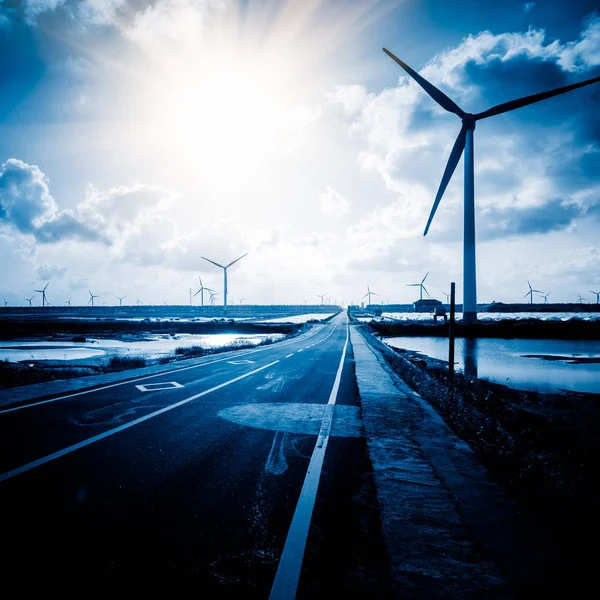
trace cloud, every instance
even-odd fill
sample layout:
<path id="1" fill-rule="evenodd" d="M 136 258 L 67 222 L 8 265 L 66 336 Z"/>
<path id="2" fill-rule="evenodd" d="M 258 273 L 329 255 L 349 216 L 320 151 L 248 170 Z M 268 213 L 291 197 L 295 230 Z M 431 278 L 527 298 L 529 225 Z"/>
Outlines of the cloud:
<path id="1" fill-rule="evenodd" d="M 526 12 L 530 12 L 535 6 L 535 2 L 526 2 L 523 6 L 523 10 Z"/>
<path id="2" fill-rule="evenodd" d="M 350 205 L 347 199 L 342 196 L 338 191 L 327 185 L 326 191 L 320 194 L 319 198 L 321 211 L 326 215 L 331 216 L 337 216 L 349 212 L 350 208 Z"/>
<path id="3" fill-rule="evenodd" d="M 480 216 L 482 238 L 487 239 L 517 235 L 543 234 L 568 228 L 582 212 L 580 207 L 573 203 L 567 203 L 560 199 L 553 199 L 539 206 L 520 208 L 514 206 L 503 208 L 489 207 L 481 211 Z"/>
<path id="4" fill-rule="evenodd" d="M 59 210 L 56 202 L 49 192 L 49 180 L 36 165 L 30 165 L 20 160 L 12 158 L 6 161 L 0 169 L 0 223 L 23 234 L 33 235 L 37 241 L 45 243 L 57 242 L 63 239 L 74 238 L 90 241 L 103 241 L 103 237 L 94 227 L 90 227 L 71 210 Z"/>
<path id="5" fill-rule="evenodd" d="M 49 280 L 53 278 L 63 278 L 68 271 L 68 267 L 60 265 L 55 264 L 49 265 L 44 264 L 37 268 L 37 273 L 38 277 L 42 280 Z"/>

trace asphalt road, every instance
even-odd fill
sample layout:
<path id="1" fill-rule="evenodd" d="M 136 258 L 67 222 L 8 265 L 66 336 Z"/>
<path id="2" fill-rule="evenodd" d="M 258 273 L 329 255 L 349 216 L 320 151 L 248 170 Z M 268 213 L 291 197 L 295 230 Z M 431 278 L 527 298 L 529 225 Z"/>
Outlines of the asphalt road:
<path id="1" fill-rule="evenodd" d="M 385 598 L 392 597 L 370 467 L 360 421 L 352 348 L 348 338 L 346 317 L 343 313 L 330 322 L 294 339 L 224 357 L 210 356 L 183 370 L 167 366 L 164 374 L 0 410 L 0 495 L 2 510 L 2 584 L 95 596 L 100 591 L 147 593 L 168 592 L 170 596 L 269 598 Z"/>

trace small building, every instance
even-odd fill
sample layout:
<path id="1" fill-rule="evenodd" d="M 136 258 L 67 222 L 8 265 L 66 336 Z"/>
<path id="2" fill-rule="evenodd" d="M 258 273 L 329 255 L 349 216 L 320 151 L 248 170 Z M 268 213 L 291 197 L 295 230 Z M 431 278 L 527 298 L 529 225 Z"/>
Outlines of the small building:
<path id="1" fill-rule="evenodd" d="M 418 300 L 413 304 L 414 308 L 414 312 L 422 312 L 433 313 L 436 309 L 444 306 L 439 300 L 430 298 L 431 299 L 422 299 Z"/>

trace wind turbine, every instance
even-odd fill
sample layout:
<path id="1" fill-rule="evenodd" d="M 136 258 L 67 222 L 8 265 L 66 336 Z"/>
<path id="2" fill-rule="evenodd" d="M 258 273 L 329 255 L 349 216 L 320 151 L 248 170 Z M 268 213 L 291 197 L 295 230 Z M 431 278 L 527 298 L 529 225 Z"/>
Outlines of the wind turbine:
<path id="1" fill-rule="evenodd" d="M 245 254 L 236 259 L 225 266 L 215 262 L 207 258 L 203 257 L 202 258 L 215 265 L 223 269 L 224 275 L 224 310 L 227 310 L 227 269 L 247 255 L 247 252 Z"/>
<path id="2" fill-rule="evenodd" d="M 49 282 L 48 281 L 42 290 L 34 290 L 35 292 L 42 293 L 42 306 L 45 306 L 47 303 L 46 295 L 45 291 L 49 284 Z"/>
<path id="3" fill-rule="evenodd" d="M 307 304 L 308 300 L 307 298 L 303 298 L 304 304 L 305 305 Z"/>
<path id="4" fill-rule="evenodd" d="M 117 298 L 119 301 L 119 305 L 121 308 L 122 304 L 122 301 L 125 297 L 126 296 L 120 297 L 117 296 Z"/>
<path id="5" fill-rule="evenodd" d="M 211 306 L 214 306 L 215 300 L 218 294 L 216 292 L 212 291 L 210 292 L 209 293 L 210 297 L 209 299 Z"/>
<path id="6" fill-rule="evenodd" d="M 29 306 L 30 307 L 32 306 L 32 302 L 33 296 L 31 297 L 26 299 L 27 302 L 28 300 Z"/>
<path id="7" fill-rule="evenodd" d="M 90 295 L 90 300 L 88 301 L 88 305 L 90 302 L 93 308 L 94 305 L 94 298 L 98 298 L 100 296 L 98 295 L 93 295 L 89 289 L 88 291 Z"/>
<path id="8" fill-rule="evenodd" d="M 548 296 L 552 293 L 550 292 L 546 293 L 548 294 L 543 295 L 545 305 L 546 304 L 548 303 Z"/>
<path id="9" fill-rule="evenodd" d="M 428 93 L 431 98 L 447 111 L 455 114 L 462 120 L 462 126 L 453 147 L 441 181 L 424 231 L 426 235 L 444 192 L 464 151 L 465 151 L 464 170 L 464 230 L 463 261 L 463 320 L 467 322 L 475 322 L 477 317 L 476 279 L 475 225 L 474 190 L 474 170 L 473 135 L 477 121 L 517 109 L 590 84 L 600 81 L 600 76 L 585 81 L 503 103 L 482 112 L 474 114 L 463 111 L 456 103 L 385 48 L 382 50 L 391 58 Z"/>
<path id="10" fill-rule="evenodd" d="M 244 298 L 238 297 L 239 303 L 242 304 L 244 299 L 246 298 Z"/>
<path id="11" fill-rule="evenodd" d="M 430 296 L 424 285 L 424 282 L 427 277 L 429 273 L 428 271 L 425 276 L 421 281 L 420 283 L 408 284 L 406 284 L 407 286 L 412 287 L 420 287 L 420 300 L 424 299 L 423 298 L 423 292 L 424 290 L 428 297 L 430 297 Z"/>
<path id="12" fill-rule="evenodd" d="M 136 305 L 139 307 L 141 303 L 141 300 L 140 302 L 139 297 L 137 297 Z"/>
<path id="13" fill-rule="evenodd" d="M 368 296 L 368 305 L 371 305 L 371 295 L 377 296 L 380 295 L 376 293 L 371 291 L 369 285 L 367 285 L 368 292 L 364 295 L 362 299 L 363 299 Z"/>
<path id="14" fill-rule="evenodd" d="M 325 304 L 324 303 L 324 299 L 327 294 L 328 293 L 325 293 L 321 295 L 320 294 L 316 294 L 318 295 L 316 296 L 321 298 L 321 305 Z"/>
<path id="15" fill-rule="evenodd" d="M 201 306 L 204 306 L 204 291 L 210 291 L 208 292 L 214 291 L 209 288 L 204 287 L 201 279 L 199 275 L 198 280 L 199 278 L 200 287 L 198 290 L 194 295 L 194 298 L 199 292 L 201 295 Z"/>
<path id="16" fill-rule="evenodd" d="M 579 293 L 578 303 L 582 304 L 584 299 Z"/>
<path id="17" fill-rule="evenodd" d="M 533 304 L 533 295 L 534 291 L 536 293 L 543 294 L 543 292 L 539 290 L 533 289 L 532 288 L 530 283 L 528 280 L 529 292 L 526 293 L 523 298 L 525 298 L 528 296 L 530 296 L 530 303 Z"/>
<path id="18" fill-rule="evenodd" d="M 589 290 L 590 292 L 591 293 L 596 295 L 597 300 L 597 304 L 599 304 L 600 302 L 600 292 L 597 292 Z"/>
<path id="19" fill-rule="evenodd" d="M 443 293 L 446 297 L 446 303 L 450 303 L 449 302 L 450 293 L 446 293 L 446 292 L 442 290 L 442 295 Z"/>

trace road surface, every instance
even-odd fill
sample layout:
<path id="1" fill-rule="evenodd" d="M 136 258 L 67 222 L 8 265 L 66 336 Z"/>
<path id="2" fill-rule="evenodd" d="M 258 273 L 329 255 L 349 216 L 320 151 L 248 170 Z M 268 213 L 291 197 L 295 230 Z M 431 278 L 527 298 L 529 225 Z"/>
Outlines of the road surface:
<path id="1" fill-rule="evenodd" d="M 324 325 L 313 327 L 309 333 L 272 345 L 227 355 L 206 357 L 183 369 L 167 365 L 163 374 L 0 409 L 0 496 L 2 504 L 3 584 L 88 595 L 102 591 L 148 593 L 168 590 L 171 596 L 191 595 L 202 598 L 313 598 L 331 596 L 350 598 L 389 598 L 391 591 L 370 467 L 361 426 L 352 350 L 345 313 Z"/>

